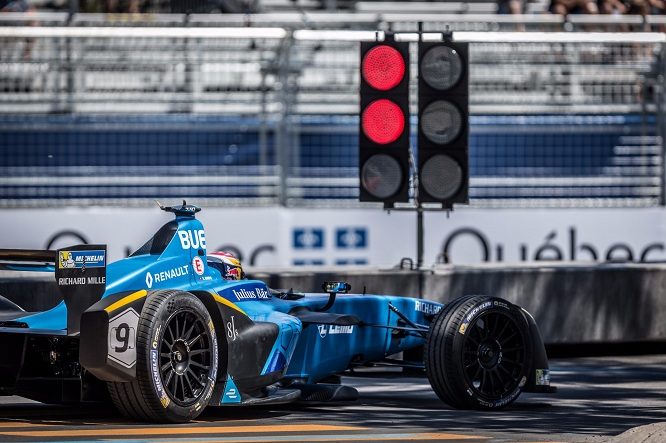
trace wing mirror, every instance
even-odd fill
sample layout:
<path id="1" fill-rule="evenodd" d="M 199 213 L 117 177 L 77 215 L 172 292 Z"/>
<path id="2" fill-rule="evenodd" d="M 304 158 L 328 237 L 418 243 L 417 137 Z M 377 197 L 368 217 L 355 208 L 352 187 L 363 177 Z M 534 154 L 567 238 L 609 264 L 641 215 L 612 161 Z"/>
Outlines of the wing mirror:
<path id="1" fill-rule="evenodd" d="M 329 294 L 329 298 L 326 304 L 322 307 L 316 310 L 318 312 L 322 312 L 326 311 L 331 308 L 335 301 L 337 293 L 346 293 L 351 289 L 351 285 L 346 282 L 338 281 L 331 281 L 329 282 L 323 282 L 322 289 Z"/>

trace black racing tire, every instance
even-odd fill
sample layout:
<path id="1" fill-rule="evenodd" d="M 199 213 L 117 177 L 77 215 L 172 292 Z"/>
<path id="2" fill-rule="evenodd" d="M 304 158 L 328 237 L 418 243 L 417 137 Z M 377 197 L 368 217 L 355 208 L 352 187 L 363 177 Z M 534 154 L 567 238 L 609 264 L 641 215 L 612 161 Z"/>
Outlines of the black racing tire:
<path id="1" fill-rule="evenodd" d="M 214 390 L 218 363 L 218 348 L 216 335 L 211 317 L 203 303 L 193 295 L 183 291 L 163 290 L 149 292 L 138 323 L 136 339 L 137 360 L 136 367 L 136 379 L 132 382 L 108 382 L 107 386 L 114 405 L 124 416 L 141 421 L 182 423 L 196 418 L 207 405 Z"/>
<path id="2" fill-rule="evenodd" d="M 433 389 L 442 401 L 455 408 L 462 409 L 501 409 L 516 400 L 527 380 L 532 360 L 532 341 L 527 322 L 518 307 L 500 298 L 476 295 L 461 297 L 447 304 L 433 320 L 425 344 L 424 361 L 428 378 Z"/>

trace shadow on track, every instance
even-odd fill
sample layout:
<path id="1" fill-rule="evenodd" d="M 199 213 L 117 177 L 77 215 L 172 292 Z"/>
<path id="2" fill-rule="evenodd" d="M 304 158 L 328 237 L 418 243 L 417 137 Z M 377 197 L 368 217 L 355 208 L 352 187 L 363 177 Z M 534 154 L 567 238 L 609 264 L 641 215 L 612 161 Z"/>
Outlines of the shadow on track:
<path id="1" fill-rule="evenodd" d="M 304 405 L 293 404 L 258 407 L 236 407 L 208 408 L 191 426 L 223 425 L 237 422 L 259 425 L 297 423 L 309 423 L 357 426 L 376 430 L 426 432 L 498 433 L 507 434 L 513 439 L 524 434 L 538 434 L 563 440 L 580 439 L 585 436 L 602 435 L 615 435 L 633 427 L 666 420 L 666 355 L 651 356 L 557 360 L 552 362 L 552 381 L 560 389 L 556 395 L 523 394 L 518 401 L 503 411 L 465 411 L 452 409 L 440 401 L 430 388 L 427 378 L 408 376 L 398 373 L 377 373 L 378 378 L 358 377 L 343 377 L 343 383 L 356 387 L 360 392 L 360 400 L 352 403 Z M 22 422 L 31 425 L 59 425 L 75 429 L 82 426 L 101 425 L 128 427 L 161 427 L 166 426 L 135 422 L 121 417 L 110 405 L 56 406 L 16 400 L 0 403 L 1 422 Z"/>

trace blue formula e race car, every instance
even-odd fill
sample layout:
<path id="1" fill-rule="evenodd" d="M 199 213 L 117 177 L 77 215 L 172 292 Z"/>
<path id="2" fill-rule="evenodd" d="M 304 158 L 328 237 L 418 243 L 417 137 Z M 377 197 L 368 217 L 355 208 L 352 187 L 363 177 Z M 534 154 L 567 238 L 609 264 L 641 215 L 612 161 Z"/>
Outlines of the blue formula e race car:
<path id="1" fill-rule="evenodd" d="M 107 265 L 105 245 L 79 245 L 54 251 L 0 250 L 1 270 L 53 271 L 63 301 L 48 311 L 29 313 L 0 296 L 0 395 L 18 395 L 48 403 L 112 400 L 123 415 L 143 421 L 184 422 L 196 418 L 207 406 L 234 406 L 309 401 L 355 400 L 358 392 L 340 384 L 338 375 L 357 367 L 385 362 L 414 366 L 395 357 L 403 351 L 423 348 L 421 365 L 438 397 L 454 408 L 500 409 L 514 401 L 521 392 L 552 392 L 546 353 L 534 320 L 526 311 L 502 299 L 486 296 L 464 296 L 445 305 L 420 299 L 386 295 L 348 294 L 349 285 L 344 282 L 325 282 L 323 293 L 308 294 L 270 289 L 261 281 L 245 279 L 239 262 L 227 253 L 207 253 L 203 226 L 195 216 L 200 208 L 184 205 L 162 208 L 176 216 L 159 229 L 152 238 L 129 257 Z"/>

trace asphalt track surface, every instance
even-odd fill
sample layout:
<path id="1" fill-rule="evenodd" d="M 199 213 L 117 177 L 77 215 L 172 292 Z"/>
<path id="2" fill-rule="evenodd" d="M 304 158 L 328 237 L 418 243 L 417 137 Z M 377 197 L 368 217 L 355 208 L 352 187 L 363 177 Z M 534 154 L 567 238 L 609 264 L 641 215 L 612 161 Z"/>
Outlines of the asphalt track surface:
<path id="1" fill-rule="evenodd" d="M 343 383 L 356 387 L 360 393 L 359 402 L 305 406 L 287 405 L 246 408 L 209 408 L 196 422 L 185 425 L 153 425 L 129 421 L 120 417 L 109 407 L 64 407 L 44 405 L 16 397 L 7 397 L 0 399 L 0 440 L 21 442 L 68 441 L 110 441 L 114 443 L 157 442 L 246 443 L 269 442 L 432 441 L 498 442 L 511 441 L 572 441 L 595 442 L 604 441 L 633 427 L 666 421 L 666 354 L 635 357 L 613 357 L 555 360 L 551 361 L 552 379 L 560 391 L 554 395 L 524 394 L 506 410 L 499 412 L 460 411 L 451 409 L 439 401 L 424 377 L 407 377 L 399 373 L 381 371 L 379 378 L 343 377 Z"/>

